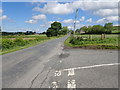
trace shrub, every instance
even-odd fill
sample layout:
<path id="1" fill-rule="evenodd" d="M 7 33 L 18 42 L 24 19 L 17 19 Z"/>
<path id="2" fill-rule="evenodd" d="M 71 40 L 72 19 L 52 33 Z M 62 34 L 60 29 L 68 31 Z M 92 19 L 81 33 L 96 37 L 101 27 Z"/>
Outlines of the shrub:
<path id="1" fill-rule="evenodd" d="M 14 41 L 13 41 L 9 39 L 2 39 L 2 49 L 8 49 L 14 47 L 15 44 Z"/>
<path id="2" fill-rule="evenodd" d="M 14 41 L 17 46 L 23 46 L 29 43 L 28 40 L 24 40 L 21 38 L 16 38 L 18 39 L 14 39 L 16 40 Z"/>

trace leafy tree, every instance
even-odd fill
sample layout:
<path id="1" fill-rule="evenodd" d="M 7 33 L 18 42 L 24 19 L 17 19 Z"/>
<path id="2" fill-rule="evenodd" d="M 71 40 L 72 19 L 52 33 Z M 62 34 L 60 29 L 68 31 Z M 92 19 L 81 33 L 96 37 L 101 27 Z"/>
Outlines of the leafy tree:
<path id="1" fill-rule="evenodd" d="M 36 33 L 37 32 L 27 31 L 24 33 L 27 35 L 31 35 Z M 19 35 L 19 32 L 18 33 Z M 22 32 L 21 31 L 21 33 L 22 33 Z"/>
<path id="2" fill-rule="evenodd" d="M 104 25 L 105 33 L 111 33 L 113 29 L 113 23 L 107 23 Z"/>
<path id="3" fill-rule="evenodd" d="M 73 30 L 69 31 L 72 33 L 70 34 L 74 34 L 74 31 Z"/>
<path id="4" fill-rule="evenodd" d="M 76 29 L 75 34 L 79 34 L 80 30 L 81 29 Z"/>
<path id="5" fill-rule="evenodd" d="M 87 33 L 91 34 L 92 32 L 92 26 L 88 26 L 86 33 Z"/>
<path id="6" fill-rule="evenodd" d="M 46 34 L 48 37 L 54 36 L 55 32 L 54 34 L 55 31 L 51 28 L 48 28 Z"/>
<path id="7" fill-rule="evenodd" d="M 100 25 L 94 25 L 92 28 L 91 34 L 92 33 L 97 34 L 101 34 L 105 32 L 104 29 L 104 27 Z"/>
<path id="8" fill-rule="evenodd" d="M 68 33 L 68 27 L 63 27 L 61 30 L 61 34 L 65 35 L 66 34 Z"/>
<path id="9" fill-rule="evenodd" d="M 62 26 L 60 22 L 55 22 L 51 24 L 51 29 L 55 30 L 54 35 L 54 36 L 58 36 L 58 33 L 61 28 L 62 30 Z"/>
<path id="10" fill-rule="evenodd" d="M 62 26 L 60 22 L 56 22 L 52 23 L 50 28 L 48 28 L 46 34 L 48 37 L 57 36 L 61 33 L 60 31 L 62 28 Z"/>
<path id="11" fill-rule="evenodd" d="M 85 31 L 86 34 L 88 31 L 87 27 L 85 26 L 84 26 L 79 29 Z"/>

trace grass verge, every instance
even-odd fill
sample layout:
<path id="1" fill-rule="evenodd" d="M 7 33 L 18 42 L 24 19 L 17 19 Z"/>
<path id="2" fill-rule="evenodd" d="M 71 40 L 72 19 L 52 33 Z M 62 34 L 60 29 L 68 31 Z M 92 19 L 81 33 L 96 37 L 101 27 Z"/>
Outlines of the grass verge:
<path id="1" fill-rule="evenodd" d="M 6 54 L 12 52 L 16 51 L 27 48 L 37 45 L 41 44 L 50 40 L 56 39 L 59 38 L 64 37 L 66 35 L 62 35 L 58 37 L 50 37 L 49 39 L 38 41 L 33 41 L 30 43 L 23 46 L 16 46 L 12 48 L 3 50 L 1 48 L 0 52 L 0 55 Z"/>
<path id="2" fill-rule="evenodd" d="M 91 41 L 88 37 L 90 36 L 86 35 L 81 35 L 76 37 L 70 36 L 70 37 L 66 39 L 64 43 L 65 47 L 72 48 L 80 48 L 95 49 L 120 49 L 119 44 L 118 46 L 119 38 L 118 40 L 118 35 L 106 35 L 106 38 L 102 40 L 100 39 L 100 35 L 92 35 L 92 39 Z M 82 39 L 82 38 L 86 38 L 87 39 Z"/>

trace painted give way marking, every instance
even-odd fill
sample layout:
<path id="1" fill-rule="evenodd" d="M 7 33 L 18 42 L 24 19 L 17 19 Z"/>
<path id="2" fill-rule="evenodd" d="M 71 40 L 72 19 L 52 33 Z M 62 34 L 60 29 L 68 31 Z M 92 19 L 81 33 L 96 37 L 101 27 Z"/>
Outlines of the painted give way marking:
<path id="1" fill-rule="evenodd" d="M 62 71 L 67 71 L 80 69 L 87 69 L 99 67 L 112 66 L 116 65 L 120 65 L 120 63 L 113 63 L 109 64 L 102 64 L 89 66 L 79 67 L 71 68 L 65 69 L 60 70 Z"/>
<path id="2" fill-rule="evenodd" d="M 68 77 L 72 76 L 76 75 L 75 74 L 74 70 L 87 69 L 99 67 L 112 66 L 116 65 L 120 65 L 120 63 L 112 63 L 110 64 L 102 64 L 89 66 L 79 67 L 72 68 L 64 69 L 56 71 L 54 76 L 57 77 L 61 76 L 62 74 L 62 72 L 67 71 L 68 73 Z M 76 88 L 77 87 L 76 82 L 74 79 L 72 80 L 68 80 L 67 83 L 67 88 Z M 59 88 L 58 83 L 59 82 L 52 82 L 52 83 L 51 87 L 48 88 Z"/>

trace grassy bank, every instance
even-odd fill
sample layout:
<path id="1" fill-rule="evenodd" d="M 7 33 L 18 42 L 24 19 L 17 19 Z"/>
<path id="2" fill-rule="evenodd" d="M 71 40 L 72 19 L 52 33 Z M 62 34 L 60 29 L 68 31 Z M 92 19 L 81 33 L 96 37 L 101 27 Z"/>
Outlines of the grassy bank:
<path id="1" fill-rule="evenodd" d="M 2 36 L 1 42 L 0 43 L 2 43 L 1 53 L 0 54 L 4 54 L 12 52 L 23 49 L 33 46 L 46 42 L 46 41 L 58 38 L 62 37 L 64 36 L 54 37 L 48 37 L 45 35 L 27 35 L 15 36 L 11 35 L 13 36 Z"/>
<path id="2" fill-rule="evenodd" d="M 101 35 L 89 35 L 91 36 L 87 35 L 80 35 L 74 36 L 76 37 L 71 36 L 64 42 L 65 46 L 69 47 L 80 48 L 84 48 L 99 49 L 118 49 L 119 48 L 118 41 L 119 43 L 118 35 L 117 34 L 113 35 L 111 34 L 107 34 L 109 35 L 106 35 L 104 39 L 101 39 Z"/>

